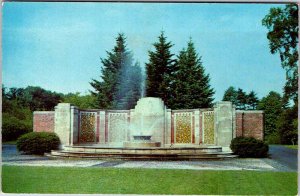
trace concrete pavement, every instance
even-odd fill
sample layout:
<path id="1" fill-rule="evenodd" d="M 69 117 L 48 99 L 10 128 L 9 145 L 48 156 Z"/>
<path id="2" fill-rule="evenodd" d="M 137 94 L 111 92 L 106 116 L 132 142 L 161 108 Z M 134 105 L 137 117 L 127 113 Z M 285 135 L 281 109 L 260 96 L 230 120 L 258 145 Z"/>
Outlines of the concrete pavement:
<path id="1" fill-rule="evenodd" d="M 253 159 L 255 158 L 236 158 L 221 160 L 207 161 L 209 160 L 193 161 L 134 161 L 112 160 L 102 160 L 80 159 L 55 159 L 43 156 L 27 155 L 21 155 L 16 149 L 16 145 L 2 145 L 2 164 L 5 165 L 32 166 L 47 166 L 70 167 L 96 167 L 130 168 L 174 169 L 208 170 L 245 170 L 268 171 L 297 171 L 297 168 L 294 162 L 297 158 L 296 154 L 292 151 L 286 150 L 275 146 L 270 146 L 271 159 L 267 158 Z"/>

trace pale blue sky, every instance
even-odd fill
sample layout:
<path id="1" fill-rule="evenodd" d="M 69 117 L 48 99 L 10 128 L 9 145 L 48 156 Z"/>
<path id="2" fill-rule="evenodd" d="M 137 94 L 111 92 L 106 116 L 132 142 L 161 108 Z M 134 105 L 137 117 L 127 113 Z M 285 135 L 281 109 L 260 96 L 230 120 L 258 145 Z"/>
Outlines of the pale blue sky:
<path id="1" fill-rule="evenodd" d="M 6 87 L 13 87 L 40 86 L 46 89 L 59 92 L 77 92 L 87 93 L 91 87 L 89 83 L 92 78 L 100 79 L 100 57 L 105 58 L 106 52 L 112 49 L 115 43 L 115 38 L 120 31 L 126 35 L 128 48 L 133 52 L 135 60 L 139 61 L 143 67 L 148 58 L 148 51 L 153 49 L 152 43 L 156 42 L 161 30 L 175 46 L 171 50 L 176 54 L 185 46 L 191 36 L 197 51 L 202 58 L 203 64 L 211 79 L 211 86 L 216 90 L 215 101 L 221 100 L 225 90 L 230 86 L 240 87 L 247 92 L 254 90 L 260 98 L 266 95 L 269 91 L 273 90 L 281 93 L 285 80 L 285 73 L 280 64 L 279 55 L 270 55 L 268 41 L 266 37 L 267 29 L 261 25 L 261 20 L 268 12 L 271 7 L 278 7 L 278 4 L 221 4 L 187 3 L 183 4 L 163 3 L 19 3 L 5 2 L 3 12 L 2 42 L 3 52 L 3 82 Z"/>

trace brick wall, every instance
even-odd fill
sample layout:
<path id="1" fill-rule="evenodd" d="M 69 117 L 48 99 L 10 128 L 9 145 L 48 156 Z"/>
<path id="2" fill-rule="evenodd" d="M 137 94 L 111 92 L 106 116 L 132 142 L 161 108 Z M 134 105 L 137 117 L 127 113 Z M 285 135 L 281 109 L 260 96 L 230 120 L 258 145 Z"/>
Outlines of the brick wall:
<path id="1" fill-rule="evenodd" d="M 54 122 L 55 124 L 54 118 L 55 114 L 54 111 L 35 111 L 33 114 L 33 131 L 36 132 L 54 132 Z"/>
<path id="2" fill-rule="evenodd" d="M 261 111 L 236 111 L 236 136 L 253 137 L 257 139 L 263 140 L 264 124 L 264 113 Z"/>

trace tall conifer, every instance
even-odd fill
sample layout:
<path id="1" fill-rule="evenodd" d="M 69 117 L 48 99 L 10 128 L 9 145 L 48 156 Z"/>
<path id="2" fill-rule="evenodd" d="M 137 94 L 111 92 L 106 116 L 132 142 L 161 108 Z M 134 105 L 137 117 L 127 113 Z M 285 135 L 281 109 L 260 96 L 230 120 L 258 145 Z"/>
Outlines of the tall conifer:
<path id="1" fill-rule="evenodd" d="M 138 72 L 136 67 L 137 65 L 133 66 L 133 60 L 132 53 L 126 49 L 126 45 L 125 38 L 124 34 L 119 34 L 116 39 L 116 45 L 111 52 L 107 52 L 107 59 L 101 59 L 102 66 L 101 71 L 102 72 L 101 79 L 103 80 L 99 81 L 94 79 L 90 83 L 94 90 L 92 93 L 96 98 L 95 107 L 106 109 L 130 109 L 128 107 L 136 103 L 128 103 L 139 98 L 141 89 L 139 88 L 133 88 L 133 81 L 140 81 L 141 73 L 142 71 Z M 130 96 L 133 98 L 126 98 Z M 139 97 L 132 97 L 132 96 L 138 96 Z"/>
<path id="2" fill-rule="evenodd" d="M 172 108 L 176 109 L 203 108 L 207 108 L 212 106 L 214 91 L 209 84 L 210 82 L 209 74 L 206 74 L 204 68 L 202 64 L 201 59 L 196 52 L 193 42 L 191 40 L 188 42 L 187 49 L 182 50 L 179 55 L 176 67 L 176 71 L 173 76 L 173 80 L 172 87 L 173 91 L 172 102 Z"/>
<path id="3" fill-rule="evenodd" d="M 236 89 L 232 86 L 230 86 L 224 93 L 223 99 L 221 100 L 226 101 L 230 101 L 235 105 L 237 105 L 237 93 Z"/>
<path id="4" fill-rule="evenodd" d="M 170 48 L 174 45 L 170 42 L 168 42 L 163 32 L 158 38 L 158 42 L 154 43 L 155 51 L 149 51 L 149 61 L 146 65 L 146 96 L 151 97 L 158 97 L 162 98 L 166 105 L 169 106 L 168 101 L 170 100 L 171 92 L 170 85 L 172 72 L 174 71 L 175 61 L 172 57 L 175 55 L 170 52 Z"/>

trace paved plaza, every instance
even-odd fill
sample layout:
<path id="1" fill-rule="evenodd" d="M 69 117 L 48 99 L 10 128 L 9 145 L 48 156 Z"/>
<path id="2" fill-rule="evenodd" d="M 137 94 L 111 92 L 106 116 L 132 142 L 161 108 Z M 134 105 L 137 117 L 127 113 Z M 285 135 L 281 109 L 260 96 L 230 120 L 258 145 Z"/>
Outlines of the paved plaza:
<path id="1" fill-rule="evenodd" d="M 2 150 L 2 164 L 5 165 L 32 166 L 44 166 L 67 167 L 84 167 L 129 168 L 170 169 L 180 169 L 203 170 L 246 170 L 269 171 L 297 171 L 297 161 L 293 164 L 291 163 L 285 164 L 281 157 L 279 161 L 276 157 L 278 147 L 271 146 L 270 149 L 271 154 L 271 158 L 260 158 L 262 159 L 247 158 L 243 159 L 237 158 L 218 160 L 184 161 L 136 161 L 114 160 L 102 160 L 80 159 L 75 159 L 63 158 L 56 159 L 43 156 L 27 155 L 21 155 L 16 149 L 16 145 L 3 145 Z M 293 160 L 297 160 L 297 150 L 291 150 L 293 158 Z M 289 157 L 288 160 L 292 160 Z"/>

